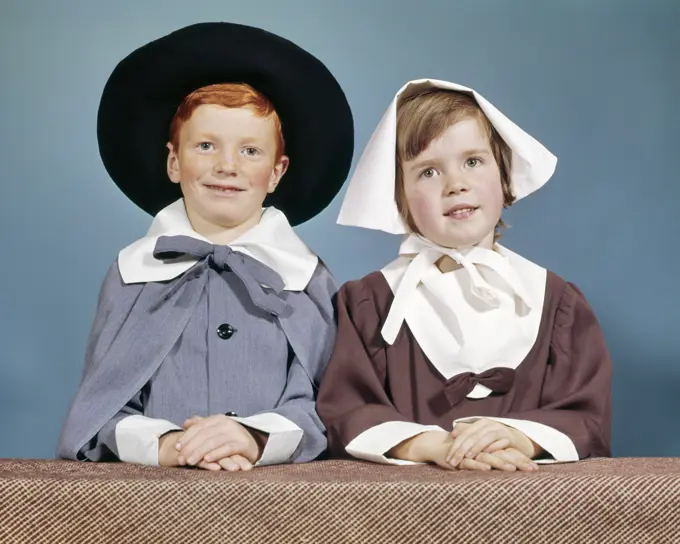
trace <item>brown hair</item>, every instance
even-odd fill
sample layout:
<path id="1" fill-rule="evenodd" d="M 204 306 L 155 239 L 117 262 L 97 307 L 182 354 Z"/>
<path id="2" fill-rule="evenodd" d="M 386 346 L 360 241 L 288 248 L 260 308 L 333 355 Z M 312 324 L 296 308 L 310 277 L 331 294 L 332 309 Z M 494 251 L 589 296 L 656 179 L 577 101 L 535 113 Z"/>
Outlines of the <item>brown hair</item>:
<path id="1" fill-rule="evenodd" d="M 450 126 L 466 118 L 477 119 L 488 138 L 493 156 L 499 168 L 505 208 L 515 201 L 510 182 L 511 161 L 512 153 L 509 147 L 495 129 L 473 97 L 460 92 L 438 89 L 430 89 L 407 98 L 397 105 L 397 134 L 395 198 L 399 212 L 409 229 L 415 233 L 420 234 L 408 209 L 405 194 L 402 163 L 419 155 Z M 500 237 L 498 229 L 505 226 L 501 218 L 496 227 L 495 241 Z"/>
<path id="2" fill-rule="evenodd" d="M 279 117 L 270 100 L 249 85 L 242 83 L 229 83 L 227 84 L 215 84 L 200 88 L 187 95 L 179 105 L 170 125 L 169 136 L 170 142 L 176 151 L 179 146 L 179 136 L 182 125 L 189 120 L 194 111 L 201 105 L 216 105 L 231 108 L 249 107 L 259 116 L 272 118 L 277 136 L 277 160 L 285 151 L 285 144 L 282 132 L 282 125 Z"/>

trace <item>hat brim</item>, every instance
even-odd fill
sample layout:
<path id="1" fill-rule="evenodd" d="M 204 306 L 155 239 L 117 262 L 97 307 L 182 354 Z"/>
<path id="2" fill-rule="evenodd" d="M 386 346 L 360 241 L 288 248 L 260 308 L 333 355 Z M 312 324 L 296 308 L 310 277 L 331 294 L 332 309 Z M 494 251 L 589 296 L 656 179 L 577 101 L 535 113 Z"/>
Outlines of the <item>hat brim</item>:
<path id="1" fill-rule="evenodd" d="M 106 170 L 126 196 L 152 216 L 182 195 L 179 186 L 169 181 L 166 168 L 169 125 L 180 103 L 192 91 L 211 84 L 245 82 L 271 100 L 281 120 L 290 165 L 277 190 L 264 201 L 266 206 L 275 206 L 284 212 L 292 225 L 303 223 L 326 208 L 342 186 L 350 169 L 354 144 L 354 130 L 351 110 L 341 87 L 325 65 L 312 55 L 290 41 L 261 29 L 229 23 L 199 23 L 179 30 L 139 48 L 120 62 L 111 75 L 104 89 L 98 113 L 97 126 L 99 149 Z"/>

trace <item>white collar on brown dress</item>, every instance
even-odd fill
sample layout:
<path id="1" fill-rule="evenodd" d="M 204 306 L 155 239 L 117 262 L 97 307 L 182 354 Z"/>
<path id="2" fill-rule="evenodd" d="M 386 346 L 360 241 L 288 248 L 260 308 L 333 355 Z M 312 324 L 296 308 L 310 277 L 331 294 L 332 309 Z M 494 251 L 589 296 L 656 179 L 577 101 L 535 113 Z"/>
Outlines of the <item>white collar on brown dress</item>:
<path id="1" fill-rule="evenodd" d="M 400 249 L 400 256 L 381 271 L 394 294 L 394 298 L 381 333 L 387 343 L 393 343 L 405 321 L 419 345 L 432 364 L 446 380 L 464 372 L 481 373 L 495 367 L 518 368 L 535 343 L 540 325 L 545 292 L 546 270 L 497 244 L 495 251 L 473 247 L 462 250 L 444 248 L 415 235 L 405 237 Z M 442 273 L 436 263 L 445 254 L 461 265 L 458 270 Z M 478 384 L 468 397 L 481 399 L 490 393 L 490 389 Z"/>

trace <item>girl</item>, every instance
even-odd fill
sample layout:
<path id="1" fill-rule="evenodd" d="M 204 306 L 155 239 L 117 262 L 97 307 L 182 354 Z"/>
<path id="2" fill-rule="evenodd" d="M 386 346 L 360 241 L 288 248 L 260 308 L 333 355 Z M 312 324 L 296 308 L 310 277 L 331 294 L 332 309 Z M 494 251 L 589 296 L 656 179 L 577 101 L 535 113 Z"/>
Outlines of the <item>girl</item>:
<path id="1" fill-rule="evenodd" d="M 318 396 L 317 409 L 327 428 L 330 452 L 383 463 L 431 462 L 447 468 L 476 469 L 537 470 L 536 462 L 574 461 L 589 456 L 609 456 L 611 363 L 598 323 L 580 291 L 572 284 L 498 244 L 502 209 L 539 188 L 552 176 L 557 159 L 472 89 L 444 81 L 418 80 L 407 83 L 396 96 L 373 135 L 352 178 L 340 214 L 339 223 L 405 235 L 397 259 L 378 272 L 344 285 L 338 294 L 338 339 Z"/>

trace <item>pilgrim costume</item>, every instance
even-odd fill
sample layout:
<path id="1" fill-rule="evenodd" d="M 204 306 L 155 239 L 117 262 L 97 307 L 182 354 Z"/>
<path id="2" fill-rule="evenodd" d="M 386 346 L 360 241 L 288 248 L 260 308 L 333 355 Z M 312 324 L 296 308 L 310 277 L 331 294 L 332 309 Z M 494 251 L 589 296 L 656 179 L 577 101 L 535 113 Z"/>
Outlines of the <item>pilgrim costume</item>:
<path id="1" fill-rule="evenodd" d="M 269 434 L 259 465 L 311 461 L 326 449 L 325 430 L 315 411 L 315 394 L 334 344 L 335 322 L 332 300 L 337 284 L 319 259 L 291 228 L 315 216 L 327 206 L 345 181 L 353 152 L 353 121 L 347 100 L 337 81 L 320 61 L 291 42 L 260 29 L 228 23 L 201 23 L 184 28 L 139 48 L 119 63 L 106 83 L 98 114 L 98 141 L 103 163 L 114 181 L 133 202 L 155 217 L 146 236 L 120 251 L 103 284 L 87 349 L 82 380 L 67 416 L 58 447 L 58 457 L 89 461 L 119 460 L 157 466 L 159 437 L 196 415 L 225 414 L 247 427 Z M 290 166 L 276 192 L 266 198 L 260 222 L 228 245 L 214 245 L 192 229 L 178 185 L 170 182 L 166 172 L 168 128 L 181 100 L 195 89 L 216 83 L 247 83 L 271 100 L 280 118 Z"/>
<path id="2" fill-rule="evenodd" d="M 453 249 L 441 247 L 420 236 L 409 233 L 395 203 L 396 114 L 398 101 L 428 89 L 439 88 L 471 94 L 512 151 L 511 187 L 518 200 L 541 188 L 553 174 L 557 159 L 474 90 L 457 84 L 428 79 L 411 81 L 397 93 L 370 140 L 351 179 L 338 219 L 338 223 L 404 235 L 398 258 L 379 271 L 343 285 L 338 295 L 338 333 L 335 348 L 318 395 L 317 410 L 327 428 L 330 454 L 393 464 L 411 463 L 386 456 L 391 449 L 403 441 L 427 430 L 451 431 L 454 424 L 488 418 L 520 430 L 545 451 L 540 462 L 568 462 L 587 457 L 610 455 L 611 362 L 598 322 L 579 289 L 553 273 L 496 243 L 494 251 L 476 247 Z M 446 254 L 461 266 L 452 272 L 442 273 L 435 263 Z"/>

